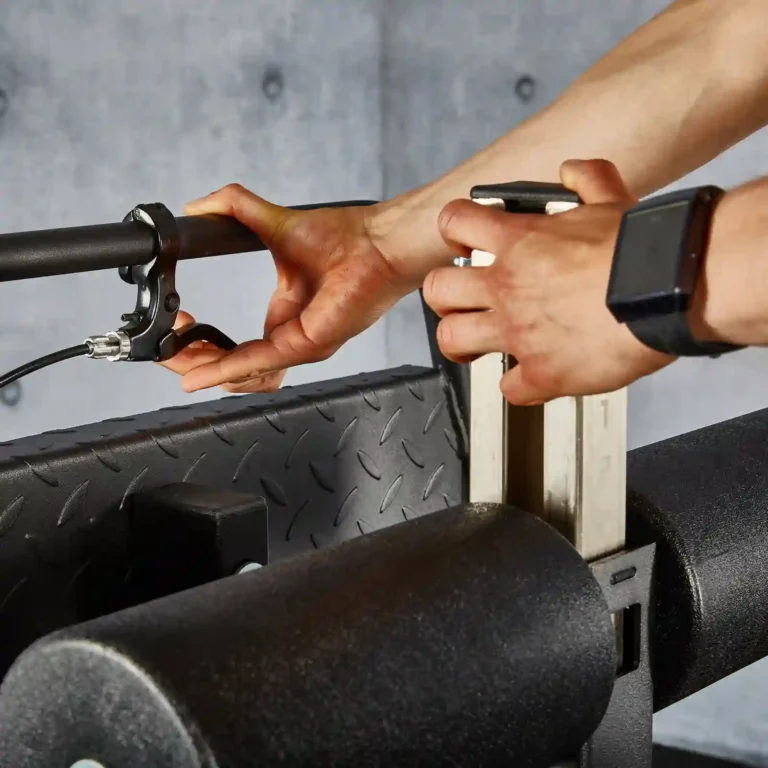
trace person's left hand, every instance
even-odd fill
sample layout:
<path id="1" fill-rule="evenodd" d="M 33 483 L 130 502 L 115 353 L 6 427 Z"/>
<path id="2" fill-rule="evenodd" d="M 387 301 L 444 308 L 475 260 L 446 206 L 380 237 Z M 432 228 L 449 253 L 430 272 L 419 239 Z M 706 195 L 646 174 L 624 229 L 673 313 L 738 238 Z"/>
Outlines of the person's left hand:
<path id="1" fill-rule="evenodd" d="M 475 248 L 496 255 L 493 266 L 478 268 L 440 268 L 429 274 L 424 286 L 424 298 L 440 317 L 437 341 L 444 355 L 453 361 L 466 362 L 486 353 L 503 352 L 512 356 L 518 364 L 502 378 L 501 389 L 509 403 L 528 406 L 566 395 L 586 395 L 615 391 L 675 360 L 643 346 L 624 325 L 618 324 L 606 306 L 606 294 L 614 246 L 623 212 L 636 202 L 623 183 L 616 168 L 607 161 L 566 161 L 560 170 L 563 184 L 579 194 L 586 205 L 565 213 L 550 216 L 511 214 L 465 200 L 449 203 L 442 212 L 439 223 L 442 236 L 459 254 L 468 255 Z"/>

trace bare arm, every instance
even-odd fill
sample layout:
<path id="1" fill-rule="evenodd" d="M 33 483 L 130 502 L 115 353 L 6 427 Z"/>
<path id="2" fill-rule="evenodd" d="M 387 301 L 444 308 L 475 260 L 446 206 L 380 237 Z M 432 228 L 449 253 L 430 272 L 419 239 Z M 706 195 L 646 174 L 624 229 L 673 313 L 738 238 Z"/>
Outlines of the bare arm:
<path id="1" fill-rule="evenodd" d="M 553 104 L 441 178 L 371 210 L 368 225 L 376 244 L 393 261 L 407 264 L 414 278 L 445 262 L 450 255 L 435 226 L 440 210 L 449 200 L 466 197 L 473 184 L 523 180 L 557 181 L 560 163 L 569 158 L 607 158 L 617 166 L 631 191 L 639 197 L 662 187 L 702 165 L 768 123 L 768 49 L 763 31 L 768 27 L 768 3 L 763 0 L 679 0 L 619 44 L 578 79 Z"/>
<path id="2" fill-rule="evenodd" d="M 693 333 L 698 338 L 709 341 L 722 341 L 747 346 L 768 346 L 768 234 L 768 176 L 728 192 L 716 209 L 702 278 L 698 283 L 689 319 Z"/>
<path id="3" fill-rule="evenodd" d="M 557 180 L 561 162 L 570 158 L 608 158 L 618 167 L 632 194 L 642 196 L 665 185 L 716 156 L 768 122 L 768 52 L 764 32 L 768 25 L 768 0 L 678 0 L 590 68 L 548 107 L 443 177 L 419 189 L 369 209 L 335 209 L 300 213 L 275 206 L 239 186 L 227 187 L 187 207 L 187 214 L 215 213 L 234 216 L 260 234 L 275 259 L 279 283 L 267 310 L 264 336 L 228 353 L 210 347 L 187 350 L 166 365 L 184 376 L 183 387 L 189 391 L 226 383 L 231 391 L 263 391 L 277 387 L 286 368 L 328 358 L 348 339 L 366 329 L 407 292 L 417 289 L 432 270 L 450 262 L 451 247 L 442 239 L 437 219 L 447 202 L 466 197 L 473 184 L 522 180 Z M 467 216 L 479 215 L 480 206 L 468 204 Z"/>
<path id="4" fill-rule="evenodd" d="M 568 395 L 587 395 L 617 390 L 672 363 L 675 359 L 643 345 L 625 325 L 617 323 L 607 307 L 605 299 L 616 239 L 623 213 L 636 202 L 613 166 L 605 161 L 565 162 L 561 171 L 562 183 L 578 192 L 587 205 L 558 216 L 513 216 L 459 199 L 446 206 L 440 218 L 441 234 L 458 254 L 476 248 L 494 253 L 497 258 L 492 267 L 468 270 L 441 268 L 431 272 L 424 285 L 425 299 L 442 318 L 436 335 L 443 351 L 450 359 L 459 360 L 502 350 L 519 363 L 502 378 L 502 389 L 511 403 L 526 405 Z M 717 205 L 701 274 L 697 282 L 687 319 L 694 338 L 745 346 L 768 346 L 768 181 L 767 177 L 729 191 Z"/>

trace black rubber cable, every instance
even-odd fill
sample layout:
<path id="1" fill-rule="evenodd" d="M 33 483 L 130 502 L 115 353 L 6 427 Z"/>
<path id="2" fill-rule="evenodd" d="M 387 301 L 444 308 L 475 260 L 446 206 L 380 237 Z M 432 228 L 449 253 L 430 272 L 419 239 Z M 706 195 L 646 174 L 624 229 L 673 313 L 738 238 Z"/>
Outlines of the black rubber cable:
<path id="1" fill-rule="evenodd" d="M 90 345 L 86 344 L 81 344 L 76 346 L 70 347 L 45 356 L 30 362 L 0 377 L 0 390 L 27 375 L 59 362 L 88 354 L 90 351 Z"/>

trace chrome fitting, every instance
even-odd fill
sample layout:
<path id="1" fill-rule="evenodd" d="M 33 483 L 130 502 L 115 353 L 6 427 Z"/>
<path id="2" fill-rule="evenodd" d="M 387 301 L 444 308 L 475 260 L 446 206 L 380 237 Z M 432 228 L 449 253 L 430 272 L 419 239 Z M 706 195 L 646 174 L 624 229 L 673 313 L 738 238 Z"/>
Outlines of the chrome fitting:
<path id="1" fill-rule="evenodd" d="M 87 357 L 94 359 L 105 359 L 111 362 L 126 361 L 130 359 L 131 349 L 131 343 L 130 339 L 126 333 L 122 331 L 117 331 L 98 336 L 92 336 L 86 339 L 84 343 L 88 346 L 89 350 L 86 354 Z"/>

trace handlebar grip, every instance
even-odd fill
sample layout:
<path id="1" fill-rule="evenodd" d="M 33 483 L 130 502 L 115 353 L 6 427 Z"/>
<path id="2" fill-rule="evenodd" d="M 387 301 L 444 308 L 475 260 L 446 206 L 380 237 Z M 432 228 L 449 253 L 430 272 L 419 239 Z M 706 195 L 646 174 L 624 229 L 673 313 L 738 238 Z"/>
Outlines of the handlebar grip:
<path id="1" fill-rule="evenodd" d="M 120 223 L 5 234 L 0 234 L 0 282 L 134 266 L 151 262 L 155 256 L 155 235 L 151 227 L 139 221 L 129 221 Z M 180 239 L 180 260 L 264 250 L 266 246 L 257 235 L 235 219 L 227 216 L 205 215 L 176 218 Z M 375 201 L 357 200 L 295 206 L 292 210 L 310 210 L 322 208 L 371 206 Z"/>
<path id="2" fill-rule="evenodd" d="M 200 215 L 181 217 L 176 219 L 180 241 L 180 259 L 184 260 L 231 254 L 261 251 L 265 249 L 264 243 L 257 234 L 234 218 L 222 215 Z"/>
<path id="3" fill-rule="evenodd" d="M 128 265 L 146 263 L 152 260 L 155 240 L 153 231 L 139 221 L 110 224 L 5 234 L 0 235 L 0 282 L 107 269 Z"/>

